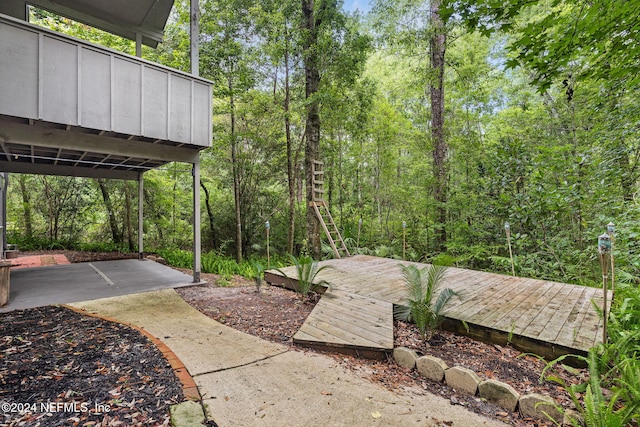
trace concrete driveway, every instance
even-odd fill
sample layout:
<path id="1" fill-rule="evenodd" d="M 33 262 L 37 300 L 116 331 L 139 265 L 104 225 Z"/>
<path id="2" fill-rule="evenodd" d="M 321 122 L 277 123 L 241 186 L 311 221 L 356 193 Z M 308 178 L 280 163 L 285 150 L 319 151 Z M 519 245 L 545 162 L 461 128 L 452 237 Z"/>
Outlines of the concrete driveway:
<path id="1" fill-rule="evenodd" d="M 10 274 L 10 293 L 9 304 L 0 308 L 0 312 L 57 304 L 63 304 L 161 289 L 192 285 L 192 277 L 150 260 L 125 259 L 127 260 L 104 261 L 24 268 L 12 268 Z"/>

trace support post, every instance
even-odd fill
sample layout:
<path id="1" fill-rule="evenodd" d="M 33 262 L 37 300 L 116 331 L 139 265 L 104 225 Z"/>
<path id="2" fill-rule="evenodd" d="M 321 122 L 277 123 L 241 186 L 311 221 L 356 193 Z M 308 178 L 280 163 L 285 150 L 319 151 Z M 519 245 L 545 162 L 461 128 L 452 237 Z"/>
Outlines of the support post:
<path id="1" fill-rule="evenodd" d="M 6 172 L 2 172 L 0 175 L 1 186 L 0 191 L 1 195 L 0 206 L 0 213 L 1 217 L 0 220 L 1 233 L 0 259 L 6 259 L 7 242 L 6 237 L 7 217 L 6 208 L 7 210 L 7 205 L 6 201 L 7 197 L 8 184 L 9 174 Z"/>
<path id="2" fill-rule="evenodd" d="M 509 252 L 511 265 L 512 274 L 515 278 L 515 268 L 513 255 L 510 235 L 511 237 L 510 228 L 510 224 L 507 222 L 505 222 L 504 226 L 507 238 Z"/>
<path id="3" fill-rule="evenodd" d="M 608 272 L 610 264 L 611 243 L 611 239 L 609 235 L 605 233 L 598 237 L 598 251 L 602 270 L 603 288 L 603 332 L 602 336 L 603 344 L 607 344 L 607 329 L 609 312 L 607 311 L 608 301 Z"/>
<path id="4" fill-rule="evenodd" d="M 142 34 L 137 32 L 136 35 L 136 57 L 142 58 Z"/>
<path id="5" fill-rule="evenodd" d="M 200 209 L 200 188 L 199 184 L 200 180 L 200 164 L 198 159 L 193 165 L 192 173 L 193 177 L 193 231 L 194 235 L 193 242 L 193 283 L 200 283 L 201 267 L 201 232 Z"/>
<path id="6" fill-rule="evenodd" d="M 144 181 L 143 172 L 138 173 L 138 259 L 142 260 L 144 257 L 143 234 L 143 221 Z"/>
<path id="7" fill-rule="evenodd" d="M 190 52 L 191 74 L 195 76 L 199 76 L 199 5 L 199 0 L 190 0 Z"/>

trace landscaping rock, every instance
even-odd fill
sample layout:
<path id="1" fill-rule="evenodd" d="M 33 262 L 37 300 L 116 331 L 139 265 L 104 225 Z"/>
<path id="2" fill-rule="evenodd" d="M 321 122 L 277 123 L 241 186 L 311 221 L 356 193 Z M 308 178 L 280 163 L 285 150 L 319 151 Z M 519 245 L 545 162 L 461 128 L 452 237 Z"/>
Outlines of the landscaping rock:
<path id="1" fill-rule="evenodd" d="M 563 421 L 564 415 L 556 405 L 557 405 L 554 399 L 548 396 L 534 393 L 520 397 L 519 402 L 520 413 L 525 417 L 531 417 L 549 421 L 549 417 L 551 417 L 555 423 L 559 423 Z"/>
<path id="2" fill-rule="evenodd" d="M 415 368 L 418 357 L 417 353 L 413 350 L 409 349 L 405 347 L 396 347 L 393 352 L 393 357 L 397 364 L 404 368 L 412 369 Z"/>
<path id="3" fill-rule="evenodd" d="M 490 379 L 481 382 L 478 386 L 479 396 L 511 412 L 515 410 L 520 397 L 519 393 L 508 384 L 496 380 Z"/>
<path id="4" fill-rule="evenodd" d="M 170 410 L 171 414 L 171 425 L 174 427 L 204 426 L 205 418 L 202 406 L 198 403 L 191 401 L 186 401 L 179 404 L 171 406 Z"/>
<path id="5" fill-rule="evenodd" d="M 150 254 L 145 257 L 148 259 L 154 261 L 163 265 L 168 265 L 167 261 L 162 257 L 158 255 L 154 254 Z"/>
<path id="6" fill-rule="evenodd" d="M 456 366 L 445 371 L 445 379 L 447 386 L 464 393 L 472 395 L 475 395 L 481 380 L 477 374 L 471 369 Z"/>
<path id="7" fill-rule="evenodd" d="M 421 357 L 417 359 L 416 364 L 417 369 L 420 374 L 426 378 L 438 382 L 442 382 L 444 378 L 445 372 L 448 368 L 447 364 L 441 359 L 433 356 L 427 355 Z"/>

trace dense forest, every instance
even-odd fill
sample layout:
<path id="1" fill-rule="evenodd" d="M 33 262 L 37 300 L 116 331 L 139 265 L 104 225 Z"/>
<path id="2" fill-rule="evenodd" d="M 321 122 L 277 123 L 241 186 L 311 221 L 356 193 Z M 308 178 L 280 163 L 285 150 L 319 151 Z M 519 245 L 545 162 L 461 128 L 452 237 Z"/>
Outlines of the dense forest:
<path id="1" fill-rule="evenodd" d="M 512 273 L 504 225 L 509 222 L 517 275 L 594 285 L 601 281 L 596 242 L 610 221 L 615 222 L 616 279 L 633 284 L 640 270 L 638 185 L 639 163 L 640 3 L 619 1 L 375 0 L 369 13 L 345 12 L 339 0 L 204 0 L 200 2 L 200 74 L 214 83 L 214 123 L 212 147 L 202 152 L 203 249 L 238 260 L 266 256 L 265 222 L 270 223 L 270 251 L 281 256 L 306 250 L 317 256 L 333 256 L 327 245 L 320 245 L 317 225 L 307 212 L 307 182 L 311 158 L 324 161 L 325 197 L 351 252 L 447 263 L 475 269 Z M 24 248 L 70 246 L 135 249 L 137 226 L 137 185 L 133 182 L 22 175 L 10 176 L 8 239 Z M 145 244 L 154 249 L 188 249 L 191 244 L 191 177 L 188 165 L 176 164 L 144 174 Z M 156 50 L 144 48 L 142 57 L 181 70 L 189 71 L 189 3 L 177 0 L 163 42 Z M 133 43 L 34 8 L 30 21 L 131 54 L 136 51 Z"/>

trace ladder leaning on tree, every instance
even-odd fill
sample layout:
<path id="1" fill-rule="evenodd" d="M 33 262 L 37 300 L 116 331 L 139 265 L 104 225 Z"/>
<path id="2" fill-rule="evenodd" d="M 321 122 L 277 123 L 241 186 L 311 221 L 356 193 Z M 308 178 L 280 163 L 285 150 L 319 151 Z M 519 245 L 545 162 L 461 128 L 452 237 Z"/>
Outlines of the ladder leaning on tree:
<path id="1" fill-rule="evenodd" d="M 324 174 L 322 161 L 315 160 L 312 164 L 313 199 L 310 203 L 313 207 L 317 217 L 326 235 L 336 258 L 349 257 L 350 254 L 338 229 L 334 221 L 327 204 L 324 200 L 323 178 Z"/>

